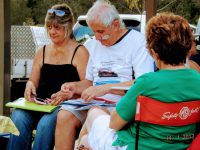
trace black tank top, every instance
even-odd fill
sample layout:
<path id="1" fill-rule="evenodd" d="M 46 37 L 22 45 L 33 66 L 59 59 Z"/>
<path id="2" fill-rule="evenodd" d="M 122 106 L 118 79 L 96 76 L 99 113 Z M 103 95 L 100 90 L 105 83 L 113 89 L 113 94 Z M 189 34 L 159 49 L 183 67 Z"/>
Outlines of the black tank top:
<path id="1" fill-rule="evenodd" d="M 43 48 L 43 65 L 41 69 L 41 73 L 39 85 L 37 89 L 37 97 L 44 98 L 50 98 L 52 94 L 60 90 L 62 84 L 66 82 L 79 81 L 80 81 L 79 75 L 77 69 L 72 64 L 73 59 L 75 54 L 77 50 L 81 45 L 78 45 L 75 50 L 71 60 L 71 64 L 56 65 L 50 64 L 46 64 L 44 63 L 45 51 L 45 45 Z"/>

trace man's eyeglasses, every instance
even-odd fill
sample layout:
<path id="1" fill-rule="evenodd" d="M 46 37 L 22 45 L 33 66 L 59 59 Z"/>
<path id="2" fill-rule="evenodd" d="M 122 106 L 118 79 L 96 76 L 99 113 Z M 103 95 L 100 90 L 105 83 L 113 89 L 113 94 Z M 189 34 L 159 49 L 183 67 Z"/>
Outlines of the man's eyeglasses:
<path id="1" fill-rule="evenodd" d="M 54 14 L 60 17 L 63 17 L 65 15 L 65 11 L 61 10 L 52 9 L 48 9 L 47 13 L 48 12 L 49 14 L 53 14 L 56 13 Z"/>

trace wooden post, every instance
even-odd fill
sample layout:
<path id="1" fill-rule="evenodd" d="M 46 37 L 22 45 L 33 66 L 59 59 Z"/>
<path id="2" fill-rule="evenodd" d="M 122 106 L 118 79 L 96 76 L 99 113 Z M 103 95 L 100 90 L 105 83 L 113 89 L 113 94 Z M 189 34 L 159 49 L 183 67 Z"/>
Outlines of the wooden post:
<path id="1" fill-rule="evenodd" d="M 8 109 L 5 109 L 5 103 L 9 101 L 10 99 L 10 0 L 1 0 L 0 3 L 0 115 L 8 115 Z"/>
<path id="2" fill-rule="evenodd" d="M 156 0 L 145 0 L 144 3 L 145 3 L 144 6 L 145 4 L 146 16 L 147 17 L 146 20 L 147 22 L 151 17 L 156 15 L 157 5 Z"/>

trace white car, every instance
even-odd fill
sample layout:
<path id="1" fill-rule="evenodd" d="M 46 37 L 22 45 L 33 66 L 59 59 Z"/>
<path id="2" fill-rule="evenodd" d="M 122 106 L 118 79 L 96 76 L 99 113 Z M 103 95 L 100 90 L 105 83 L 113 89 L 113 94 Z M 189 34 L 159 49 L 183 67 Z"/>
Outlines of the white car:
<path id="1" fill-rule="evenodd" d="M 194 33 L 196 45 L 197 45 L 196 48 L 198 50 L 200 50 L 200 16 L 199 18 L 196 29 L 195 33 Z"/>
<path id="2" fill-rule="evenodd" d="M 144 34 L 145 34 L 146 19 L 146 15 L 144 14 L 139 15 L 125 14 L 120 14 L 121 19 L 123 20 L 125 24 L 128 29 L 134 29 Z M 88 38 L 94 36 L 94 35 L 91 29 L 87 26 L 86 19 L 87 16 L 83 15 L 81 16 L 79 16 L 75 25 L 74 24 L 73 32 L 76 39 L 76 40 L 81 42 L 86 40 Z"/>

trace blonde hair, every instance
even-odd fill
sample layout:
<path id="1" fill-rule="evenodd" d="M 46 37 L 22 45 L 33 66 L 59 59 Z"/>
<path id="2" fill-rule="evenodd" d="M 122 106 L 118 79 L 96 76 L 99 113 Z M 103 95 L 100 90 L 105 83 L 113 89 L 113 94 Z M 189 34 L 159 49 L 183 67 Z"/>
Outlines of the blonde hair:
<path id="1" fill-rule="evenodd" d="M 58 24 L 64 26 L 65 28 L 66 35 L 71 38 L 73 38 L 73 33 L 72 29 L 74 24 L 74 18 L 71 8 L 66 4 L 59 4 L 52 6 L 52 8 L 50 9 L 61 10 L 65 12 L 66 13 L 62 16 L 57 16 L 55 13 L 51 14 L 47 12 L 45 19 L 45 27 L 47 31 L 48 34 L 48 28 L 46 27 L 50 24 Z"/>

